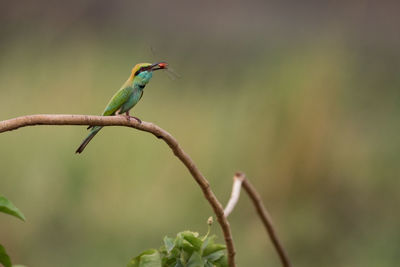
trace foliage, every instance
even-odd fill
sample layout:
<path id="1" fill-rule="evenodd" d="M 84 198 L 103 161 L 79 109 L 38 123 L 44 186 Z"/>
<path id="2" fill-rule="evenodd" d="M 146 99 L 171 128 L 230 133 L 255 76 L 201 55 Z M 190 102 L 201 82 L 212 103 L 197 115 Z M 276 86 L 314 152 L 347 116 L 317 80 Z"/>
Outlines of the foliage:
<path id="1" fill-rule="evenodd" d="M 215 243 L 216 235 L 209 236 L 209 231 L 204 237 L 200 237 L 198 233 L 189 231 L 184 231 L 177 234 L 176 238 L 173 238 L 166 236 L 163 241 L 163 245 L 159 250 L 153 249 L 147 250 L 131 260 L 127 267 L 196 267 L 224 267 L 228 266 L 225 252 L 226 246 L 222 244 Z"/>
<path id="2" fill-rule="evenodd" d="M 0 196 L 0 212 L 2 212 L 16 217 L 24 221 L 25 221 L 25 217 L 24 216 L 13 204 L 13 203 L 6 198 L 2 196 Z"/>
<path id="3" fill-rule="evenodd" d="M 11 201 L 10 201 L 6 198 L 2 196 L 0 196 L 0 212 L 8 214 L 16 217 L 24 221 L 25 221 L 25 218 L 23 214 L 13 205 Z M 0 244 L 0 263 L 5 267 L 12 267 L 11 260 L 4 247 Z M 16 265 L 14 265 L 14 267 L 19 267 Z"/>
<path id="4" fill-rule="evenodd" d="M 10 258 L 6 252 L 4 247 L 1 244 L 0 247 L 0 263 L 6 267 L 12 267 Z"/>
<path id="5" fill-rule="evenodd" d="M 159 250 L 153 249 L 146 250 L 131 260 L 127 266 L 128 267 L 214 267 L 228 267 L 227 258 L 225 253 L 226 245 L 215 243 L 216 235 L 209 236 L 212 220 L 211 216 L 208 221 L 208 233 L 202 238 L 197 232 L 185 231 L 179 232 L 175 238 L 168 237 L 164 237 L 163 244 Z M 0 212 L 14 216 L 24 221 L 26 217 L 6 198 L 0 195 Z M 11 260 L 4 247 L 0 243 L 0 263 L 5 267 L 24 267 L 20 265 L 12 265 Z"/>

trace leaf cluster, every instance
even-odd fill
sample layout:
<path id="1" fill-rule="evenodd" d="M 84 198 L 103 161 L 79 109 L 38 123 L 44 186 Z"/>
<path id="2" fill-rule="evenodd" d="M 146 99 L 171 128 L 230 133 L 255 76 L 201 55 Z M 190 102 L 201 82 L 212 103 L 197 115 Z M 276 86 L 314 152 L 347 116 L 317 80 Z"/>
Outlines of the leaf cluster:
<path id="1" fill-rule="evenodd" d="M 227 267 L 227 257 L 225 252 L 226 246 L 222 244 L 215 243 L 216 235 L 209 236 L 211 221 L 209 223 L 209 229 L 207 234 L 201 238 L 197 232 L 185 231 L 179 232 L 175 238 L 166 236 L 160 249 L 150 249 L 143 252 L 130 261 L 127 267 Z M 0 212 L 14 216 L 24 221 L 26 217 L 6 198 L 0 195 Z M 0 263 L 5 267 L 24 267 L 19 265 L 12 265 L 11 260 L 4 247 L 0 243 Z"/>
<path id="2" fill-rule="evenodd" d="M 227 257 L 225 252 L 226 246 L 222 244 L 215 243 L 216 236 L 214 235 L 209 237 L 208 234 L 201 238 L 198 233 L 189 231 L 184 231 L 177 234 L 176 238 L 165 237 L 163 246 L 159 250 L 153 249 L 145 251 L 131 260 L 127 267 L 227 267 Z"/>

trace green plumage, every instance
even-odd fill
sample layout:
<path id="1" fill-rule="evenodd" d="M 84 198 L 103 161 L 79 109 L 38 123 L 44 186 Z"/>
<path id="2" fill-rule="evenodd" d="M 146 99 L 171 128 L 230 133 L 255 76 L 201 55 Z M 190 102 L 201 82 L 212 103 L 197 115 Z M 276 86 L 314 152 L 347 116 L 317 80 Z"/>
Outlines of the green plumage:
<path id="1" fill-rule="evenodd" d="M 110 100 L 108 104 L 104 110 L 101 116 L 113 116 L 113 115 L 126 113 L 127 116 L 129 116 L 129 110 L 131 109 L 139 102 L 143 95 L 143 90 L 146 85 L 152 77 L 152 71 L 158 69 L 164 68 L 166 67 L 153 68 L 159 65 L 146 63 L 136 64 L 132 71 L 132 74 L 129 78 L 123 85 L 114 95 Z M 81 153 L 94 136 L 102 129 L 102 126 L 89 126 L 90 132 L 76 151 L 76 153 Z"/>

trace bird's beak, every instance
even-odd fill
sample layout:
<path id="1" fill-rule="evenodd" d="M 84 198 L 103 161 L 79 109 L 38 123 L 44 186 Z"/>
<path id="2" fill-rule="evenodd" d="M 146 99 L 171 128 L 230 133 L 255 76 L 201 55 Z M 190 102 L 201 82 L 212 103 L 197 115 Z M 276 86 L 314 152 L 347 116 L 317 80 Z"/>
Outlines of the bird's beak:
<path id="1" fill-rule="evenodd" d="M 150 66 L 151 71 L 153 71 L 163 69 L 167 69 L 168 67 L 168 63 L 164 62 L 157 62 L 159 63 L 155 63 Z"/>

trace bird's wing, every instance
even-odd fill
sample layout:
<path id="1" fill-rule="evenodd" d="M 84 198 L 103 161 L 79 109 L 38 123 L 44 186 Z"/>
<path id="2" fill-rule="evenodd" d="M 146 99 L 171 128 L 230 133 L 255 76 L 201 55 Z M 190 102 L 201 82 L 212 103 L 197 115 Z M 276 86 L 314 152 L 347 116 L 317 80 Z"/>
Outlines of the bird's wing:
<path id="1" fill-rule="evenodd" d="M 124 87 L 117 91 L 113 97 L 111 99 L 103 112 L 102 116 L 109 116 L 114 115 L 117 110 L 129 99 L 129 95 L 131 94 L 132 90 L 132 89 L 129 85 L 128 87 Z"/>

